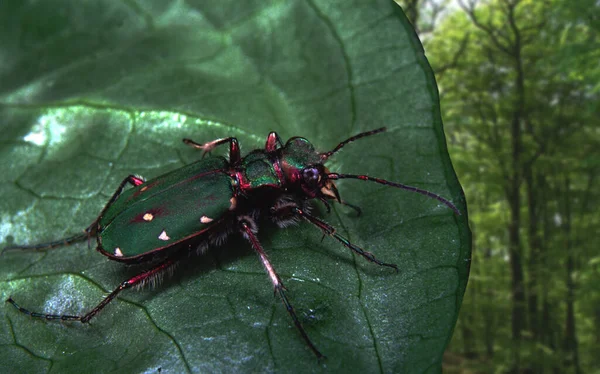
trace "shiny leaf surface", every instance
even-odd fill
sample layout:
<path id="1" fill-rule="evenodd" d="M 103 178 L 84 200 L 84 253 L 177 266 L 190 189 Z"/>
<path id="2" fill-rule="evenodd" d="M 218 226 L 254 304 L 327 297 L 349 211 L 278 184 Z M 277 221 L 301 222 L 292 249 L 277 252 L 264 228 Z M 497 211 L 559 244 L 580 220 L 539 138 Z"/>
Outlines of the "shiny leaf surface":
<path id="1" fill-rule="evenodd" d="M 275 130 L 284 138 L 304 136 L 323 151 L 332 149 L 342 140 L 359 132 L 387 125 L 389 132 L 351 143 L 328 163 L 331 171 L 366 174 L 424 188 L 448 198 L 466 213 L 459 185 L 446 152 L 435 82 L 418 40 L 398 6 L 391 1 L 221 1 L 217 6 L 198 1 L 79 1 L 28 2 L 10 1 L 0 2 L 0 124 L 0 246 L 48 241 L 79 232 L 93 221 L 122 179 L 132 173 L 152 178 L 200 158 L 199 152 L 180 143 L 184 136 L 200 142 L 236 135 L 244 153 L 263 146 L 268 131 Z M 196 372 L 305 371 L 386 372 L 435 372 L 441 369 L 441 356 L 452 332 L 468 276 L 470 237 L 465 215 L 458 216 L 434 199 L 368 182 L 348 180 L 337 183 L 343 199 L 363 208 L 360 218 L 352 210 L 336 205 L 330 214 L 316 203 L 315 213 L 338 228 L 338 232 L 384 261 L 399 264 L 399 273 L 367 262 L 306 223 L 283 230 L 265 224 L 258 235 L 289 291 L 289 296 L 314 343 L 329 358 L 319 363 L 303 342 L 280 302 L 274 298 L 270 283 L 251 247 L 238 236 L 200 256 L 191 256 L 157 287 L 125 292 L 87 325 L 30 319 L 7 304 L 0 309 L 0 362 L 10 371 L 41 372 Z M 6 252 L 0 259 L 0 297 L 11 297 L 32 310 L 69 314 L 86 313 L 119 283 L 144 269 L 120 265 L 82 244 L 43 252 Z"/>

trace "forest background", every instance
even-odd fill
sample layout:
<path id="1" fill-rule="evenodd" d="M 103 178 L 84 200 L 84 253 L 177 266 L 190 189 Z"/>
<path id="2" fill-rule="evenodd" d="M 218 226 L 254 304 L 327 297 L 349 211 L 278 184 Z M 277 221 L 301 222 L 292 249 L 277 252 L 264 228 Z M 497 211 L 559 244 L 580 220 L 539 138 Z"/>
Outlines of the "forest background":
<path id="1" fill-rule="evenodd" d="M 440 91 L 442 115 L 451 156 L 467 198 L 471 228 L 474 235 L 473 258 L 469 283 L 453 338 L 444 358 L 444 372 L 501 372 L 580 373 L 600 372 L 600 254 L 597 241 L 600 226 L 598 177 L 600 170 L 600 112 L 598 107 L 600 90 L 600 3 L 596 0 L 398 0 L 423 43 L 426 55 L 434 70 Z"/>

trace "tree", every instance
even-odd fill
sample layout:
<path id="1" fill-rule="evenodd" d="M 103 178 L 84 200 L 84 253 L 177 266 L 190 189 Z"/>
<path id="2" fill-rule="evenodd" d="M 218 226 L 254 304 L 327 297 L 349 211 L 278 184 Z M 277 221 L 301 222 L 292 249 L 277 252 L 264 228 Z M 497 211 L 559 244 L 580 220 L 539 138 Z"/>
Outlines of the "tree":
<path id="1" fill-rule="evenodd" d="M 472 279 L 457 331 L 462 349 L 472 357 L 483 356 L 497 367 L 508 361 L 507 370 L 568 370 L 578 372 L 596 360 L 585 344 L 587 356 L 580 355 L 580 345 L 595 339 L 593 334 L 578 327 L 578 321 L 594 324 L 599 331 L 594 301 L 578 299 L 578 271 L 596 280 L 599 275 L 585 265 L 596 256 L 587 248 L 586 233 L 598 229 L 598 218 L 592 216 L 597 207 L 595 196 L 600 161 L 597 128 L 598 78 L 598 5 L 590 0 L 585 0 L 586 6 L 574 6 L 565 0 L 543 1 L 511 0 L 475 1 L 459 1 L 460 9 L 449 12 L 424 38 L 425 49 L 437 76 L 442 99 L 443 116 L 455 165 L 465 187 L 475 236 Z M 589 316 L 578 314 L 578 302 L 584 305 L 588 302 Z M 413 11 L 412 19 L 418 26 L 424 16 Z"/>

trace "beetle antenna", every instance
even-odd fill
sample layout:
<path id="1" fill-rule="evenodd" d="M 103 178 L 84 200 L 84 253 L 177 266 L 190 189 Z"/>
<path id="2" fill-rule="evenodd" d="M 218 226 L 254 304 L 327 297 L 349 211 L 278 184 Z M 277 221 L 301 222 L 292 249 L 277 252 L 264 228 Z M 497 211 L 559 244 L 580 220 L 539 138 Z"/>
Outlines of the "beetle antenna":
<path id="1" fill-rule="evenodd" d="M 461 214 L 457 207 L 452 203 L 448 200 L 436 194 L 426 190 L 415 187 L 389 181 L 364 175 L 339 174 L 337 173 L 328 173 L 327 175 L 328 179 L 336 180 L 341 179 L 357 179 L 366 181 L 370 181 L 385 185 L 399 188 L 418 193 L 435 199 L 441 202 L 447 206 L 454 211 L 457 215 L 461 215 Z"/>
<path id="2" fill-rule="evenodd" d="M 351 137 L 339 143 L 333 150 L 326 152 L 320 154 L 321 160 L 323 162 L 327 160 L 331 156 L 337 152 L 342 148 L 349 143 L 361 138 L 379 133 L 386 131 L 386 127 L 382 127 L 377 129 L 361 133 Z"/>

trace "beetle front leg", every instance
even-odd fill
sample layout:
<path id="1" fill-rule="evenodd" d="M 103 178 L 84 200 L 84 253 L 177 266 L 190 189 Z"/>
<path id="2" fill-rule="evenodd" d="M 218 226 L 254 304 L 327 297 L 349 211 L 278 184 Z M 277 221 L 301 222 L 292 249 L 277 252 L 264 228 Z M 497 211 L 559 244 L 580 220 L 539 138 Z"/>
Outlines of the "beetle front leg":
<path id="1" fill-rule="evenodd" d="M 357 217 L 361 216 L 362 214 L 362 209 L 358 206 L 350 203 L 344 200 L 342 200 L 339 202 L 342 206 L 343 205 L 347 206 L 352 209 L 357 213 Z M 323 197 L 318 197 L 325 207 L 328 214 L 331 212 L 331 206 L 327 200 Z"/>
<path id="2" fill-rule="evenodd" d="M 73 321 L 78 321 L 82 323 L 87 323 L 99 312 L 111 302 L 121 291 L 143 283 L 156 276 L 174 264 L 170 259 L 149 270 L 135 276 L 123 282 L 107 296 L 94 308 L 89 312 L 82 316 L 49 314 L 47 313 L 33 312 L 20 306 L 10 297 L 5 301 L 11 304 L 20 312 L 35 318 L 50 320 Z"/>
<path id="3" fill-rule="evenodd" d="M 312 342 L 300 322 L 291 303 L 289 301 L 285 293 L 285 287 L 268 258 L 262 246 L 255 235 L 256 226 L 253 220 L 247 216 L 240 219 L 241 232 L 244 238 L 248 240 L 259 256 L 260 260 L 268 274 L 274 287 L 274 292 L 279 296 L 283 303 L 294 324 L 309 347 L 320 360 L 324 357 Z"/>
<path id="4" fill-rule="evenodd" d="M 34 245 L 17 245 L 4 248 L 1 253 L 2 255 L 5 251 L 18 250 L 43 250 L 52 249 L 63 246 L 70 245 L 74 243 L 82 241 L 86 239 L 88 240 L 96 234 L 97 223 L 106 211 L 114 202 L 122 192 L 126 184 L 130 184 L 134 186 L 138 186 L 144 183 L 145 181 L 142 177 L 134 175 L 128 175 L 119 185 L 96 219 L 84 230 L 84 233 L 78 234 L 50 242 L 36 244 Z"/>
<path id="5" fill-rule="evenodd" d="M 227 143 L 229 143 L 230 147 L 229 154 L 229 160 L 230 164 L 234 164 L 238 163 L 241 159 L 239 144 L 237 138 L 233 137 L 229 137 L 227 138 L 217 139 L 207 143 L 203 144 L 198 143 L 190 139 L 186 138 L 183 139 L 183 142 L 187 145 L 194 147 L 194 148 L 203 150 L 202 157 L 211 152 L 215 148 L 220 145 Z"/>
<path id="6" fill-rule="evenodd" d="M 362 209 L 358 206 L 350 203 L 344 200 L 341 200 L 339 204 L 344 205 L 352 209 L 356 212 L 358 218 L 359 217 L 362 215 Z"/>
<path id="7" fill-rule="evenodd" d="M 335 228 L 322 220 L 310 214 L 297 206 L 296 206 L 291 209 L 293 213 L 301 217 L 322 231 L 324 235 L 330 236 L 342 243 L 345 246 L 370 261 L 382 266 L 390 267 L 398 271 L 398 266 L 395 264 L 383 262 L 379 260 L 370 252 L 364 250 L 336 232 Z"/>

